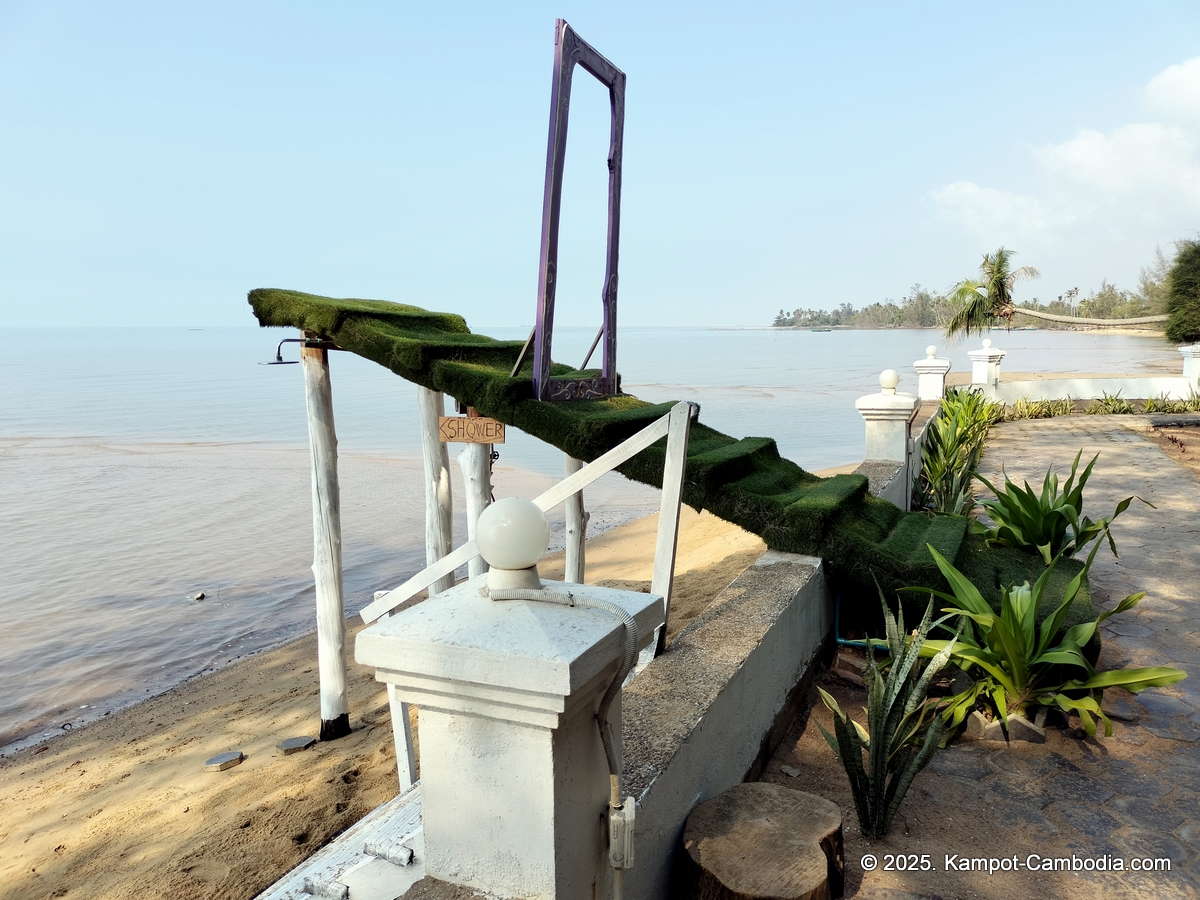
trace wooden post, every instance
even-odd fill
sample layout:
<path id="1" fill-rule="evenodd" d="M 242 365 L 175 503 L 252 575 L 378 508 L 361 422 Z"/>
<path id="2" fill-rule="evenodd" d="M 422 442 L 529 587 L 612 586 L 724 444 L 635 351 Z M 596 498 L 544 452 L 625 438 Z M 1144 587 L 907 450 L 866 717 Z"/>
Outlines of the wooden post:
<path id="1" fill-rule="evenodd" d="M 661 654 L 665 649 L 676 554 L 683 481 L 692 412 L 691 405 L 685 402 L 674 405 L 670 413 L 659 519 L 651 587 L 651 593 L 663 596 L 665 607 L 664 623 L 661 628 L 655 650 L 655 655 Z"/>
<path id="2" fill-rule="evenodd" d="M 490 478 L 490 457 L 492 450 L 492 444 L 467 443 L 456 459 L 463 474 L 467 523 L 468 541 L 474 541 L 476 534 L 476 527 L 479 516 L 490 505 L 492 489 Z M 487 571 L 487 566 L 482 557 L 476 556 L 468 564 L 469 577 L 474 577 Z"/>
<path id="3" fill-rule="evenodd" d="M 452 530 L 452 498 L 448 451 L 439 438 L 439 419 L 444 413 L 444 395 L 418 385 L 418 403 L 420 412 L 422 445 L 426 488 L 426 548 L 427 566 L 435 563 L 451 551 Z M 450 573 L 435 581 L 429 588 L 429 597 L 454 586 L 454 574 Z"/>
<path id="4" fill-rule="evenodd" d="M 587 524 L 589 517 L 585 510 L 582 489 L 567 498 L 564 505 L 565 511 L 565 568 L 564 581 L 572 583 L 585 584 L 585 544 Z M 569 477 L 580 470 L 584 465 L 581 461 L 565 455 L 565 475 Z"/>
<path id="5" fill-rule="evenodd" d="M 337 442 L 334 424 L 328 351 L 323 348 L 305 346 L 300 350 L 304 376 L 312 467 L 314 550 L 313 570 L 315 578 L 316 595 L 321 726 L 319 735 L 322 742 L 350 734 L 346 680 L 345 624 L 343 599 L 340 502 L 337 468 Z"/>

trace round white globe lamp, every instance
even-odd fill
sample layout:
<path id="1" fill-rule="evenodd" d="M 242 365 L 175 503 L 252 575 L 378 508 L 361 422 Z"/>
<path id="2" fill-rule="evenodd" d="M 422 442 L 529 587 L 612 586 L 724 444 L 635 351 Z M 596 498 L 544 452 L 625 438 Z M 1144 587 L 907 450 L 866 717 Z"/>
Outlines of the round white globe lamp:
<path id="1" fill-rule="evenodd" d="M 527 499 L 511 497 L 501 499 L 489 505 L 479 517 L 476 528 L 476 540 L 481 556 L 489 564 L 488 587 L 493 590 L 522 589 L 539 589 L 542 585 L 535 566 L 545 553 L 550 542 L 550 527 L 543 510 Z"/>

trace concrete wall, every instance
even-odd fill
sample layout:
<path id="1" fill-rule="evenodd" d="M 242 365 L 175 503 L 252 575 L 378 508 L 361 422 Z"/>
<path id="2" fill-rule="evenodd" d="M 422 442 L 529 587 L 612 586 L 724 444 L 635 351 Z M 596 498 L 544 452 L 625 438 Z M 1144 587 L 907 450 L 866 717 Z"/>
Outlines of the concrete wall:
<path id="1" fill-rule="evenodd" d="M 997 386 L 979 385 L 986 397 L 1012 405 L 1019 399 L 1034 401 L 1062 399 L 1068 397 L 1079 400 L 1099 399 L 1106 393 L 1112 397 L 1119 392 L 1123 400 L 1144 399 L 1164 395 L 1173 400 L 1187 400 L 1194 385 L 1182 376 L 1168 377 L 1061 378 L 1014 381 L 1001 380 Z"/>
<path id="2" fill-rule="evenodd" d="M 625 789 L 638 800 L 634 867 L 625 873 L 624 889 L 627 900 L 661 900 L 667 896 L 672 862 L 686 818 L 694 807 L 756 774 L 789 727 L 822 652 L 828 645 L 833 627 L 833 600 L 820 559 L 769 551 L 728 587 L 707 610 L 681 632 L 667 650 L 627 685 L 622 695 Z"/>

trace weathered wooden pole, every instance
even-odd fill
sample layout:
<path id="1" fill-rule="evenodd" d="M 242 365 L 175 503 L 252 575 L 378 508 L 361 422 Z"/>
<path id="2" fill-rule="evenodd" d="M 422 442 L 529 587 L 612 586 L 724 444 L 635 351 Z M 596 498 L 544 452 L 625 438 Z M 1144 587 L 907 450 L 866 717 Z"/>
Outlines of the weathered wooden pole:
<path id="1" fill-rule="evenodd" d="M 301 348 L 312 464 L 314 551 L 313 571 L 315 576 L 321 723 L 319 735 L 322 742 L 350 734 L 346 670 L 345 623 L 343 597 L 339 486 L 337 470 L 337 443 L 334 422 L 328 354 L 326 348 L 305 346 Z"/>
<path id="2" fill-rule="evenodd" d="M 426 490 L 426 551 L 427 565 L 433 565 L 452 550 L 452 495 L 448 451 L 439 434 L 439 419 L 444 413 L 444 397 L 443 393 L 417 386 Z M 429 597 L 454 586 L 454 575 L 451 573 L 434 582 L 429 589 Z"/>
<path id="3" fill-rule="evenodd" d="M 583 490 L 579 490 L 565 500 L 565 566 L 564 581 L 579 584 L 585 583 L 585 543 L 587 523 L 589 517 L 584 508 Z M 584 465 L 581 461 L 566 455 L 565 460 L 565 475 L 568 477 L 579 471 Z"/>
<path id="4" fill-rule="evenodd" d="M 490 457 L 492 450 L 492 444 L 467 443 L 456 459 L 463 473 L 468 541 L 475 540 L 477 522 L 480 515 L 490 504 L 492 489 L 490 475 Z M 477 556 L 468 563 L 468 576 L 473 577 L 487 571 L 487 565 L 481 556 Z"/>

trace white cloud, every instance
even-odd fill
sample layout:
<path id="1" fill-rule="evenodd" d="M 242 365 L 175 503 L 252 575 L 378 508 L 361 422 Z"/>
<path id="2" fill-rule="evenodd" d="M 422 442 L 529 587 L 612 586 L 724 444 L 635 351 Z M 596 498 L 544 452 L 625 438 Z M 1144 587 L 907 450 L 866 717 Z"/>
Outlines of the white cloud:
<path id="1" fill-rule="evenodd" d="M 965 181 L 951 183 L 931 193 L 931 197 L 947 217 L 957 220 L 971 231 L 977 233 L 1024 231 L 1043 231 L 1051 225 L 1046 210 L 1039 198 L 1014 194 Z"/>
<path id="2" fill-rule="evenodd" d="M 1145 96 L 1147 107 L 1158 116 L 1168 121 L 1197 122 L 1200 118 L 1200 56 L 1180 64 L 1169 67 L 1152 79 L 1147 86 Z"/>
<path id="3" fill-rule="evenodd" d="M 1031 260 L 1036 255 L 1048 264 L 1062 246 L 1091 247 L 1090 260 L 1074 259 L 1072 265 L 1102 268 L 1093 275 L 1128 278 L 1155 245 L 1193 234 L 1200 220 L 1200 56 L 1164 70 L 1146 85 L 1144 106 L 1157 120 L 1127 124 L 1106 132 L 1081 128 L 1072 139 L 1035 148 L 1029 156 L 1030 174 L 1038 189 L 1021 195 L 963 180 L 949 184 L 929 194 L 941 213 L 985 245 L 1019 246 Z M 1113 256 L 1129 256 L 1127 263 Z"/>

